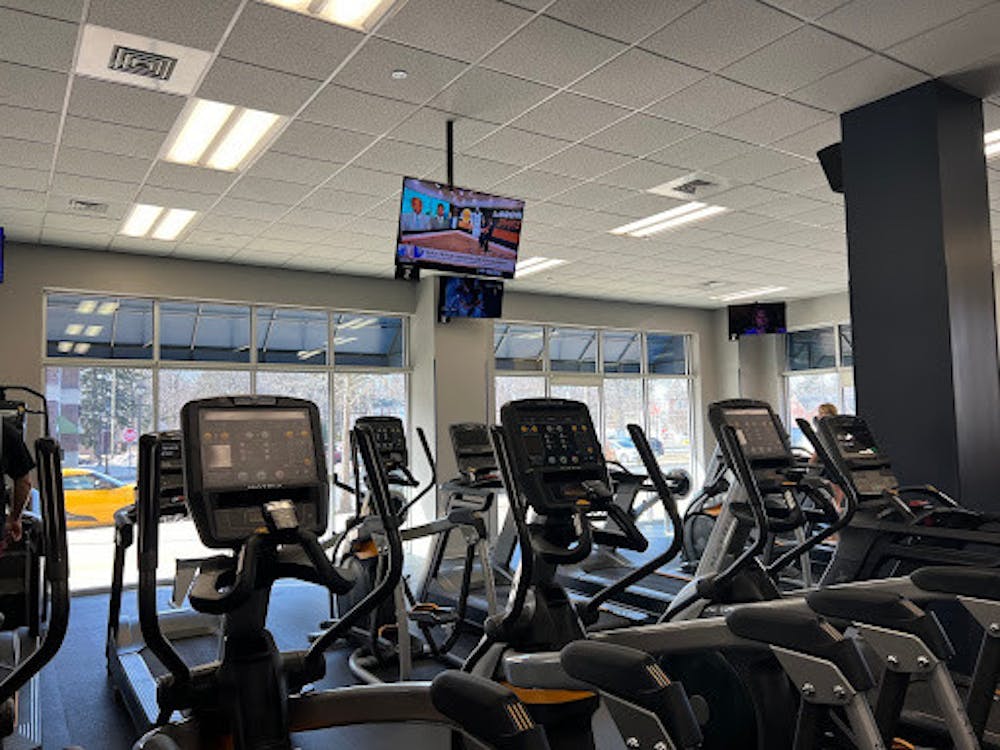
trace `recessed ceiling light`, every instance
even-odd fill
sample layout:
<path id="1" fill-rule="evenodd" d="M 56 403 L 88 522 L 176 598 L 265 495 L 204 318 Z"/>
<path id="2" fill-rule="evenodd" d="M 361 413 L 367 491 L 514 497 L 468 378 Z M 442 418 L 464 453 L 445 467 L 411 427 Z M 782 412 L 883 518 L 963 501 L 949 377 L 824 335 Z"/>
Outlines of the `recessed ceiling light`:
<path id="1" fill-rule="evenodd" d="M 306 350 L 301 350 L 297 352 L 297 356 L 298 360 L 302 361 L 306 361 L 315 357 L 323 353 L 324 350 L 317 348 L 318 349 Z"/>
<path id="2" fill-rule="evenodd" d="M 376 319 L 371 317 L 358 317 L 340 323 L 336 326 L 338 330 L 351 329 L 358 329 L 370 326 L 376 322 Z"/>
<path id="3" fill-rule="evenodd" d="M 701 202 L 693 201 L 674 208 L 611 230 L 612 235 L 625 235 L 638 238 L 649 236 L 688 223 L 706 218 L 728 210 L 724 207 L 718 206 L 712 206 Z"/>
<path id="4" fill-rule="evenodd" d="M 153 239 L 169 241 L 176 239 L 197 213 L 196 211 L 176 208 L 167 209 L 163 207 L 145 204 L 136 204 L 120 231 L 121 234 L 134 237 L 144 237 L 149 236 Z M 117 303 L 111 303 L 102 305 L 108 312 L 100 314 L 112 314 L 117 308 Z"/>
<path id="5" fill-rule="evenodd" d="M 116 312 L 119 306 L 117 302 L 111 301 L 101 302 L 97 309 L 98 315 L 106 316 L 111 315 Z"/>
<path id="6" fill-rule="evenodd" d="M 987 158 L 991 158 L 994 156 L 1000 155 L 1000 129 L 998 129 L 985 134 L 985 145 L 986 143 L 985 153 Z"/>
<path id="7" fill-rule="evenodd" d="M 408 71 L 401 69 L 395 69 L 391 74 L 391 78 L 394 80 L 405 80 L 408 76 Z"/>
<path id="8" fill-rule="evenodd" d="M 184 109 L 169 138 L 163 159 L 172 162 L 227 171 L 234 171 L 243 167 L 251 156 L 265 146 L 269 135 L 273 135 L 277 130 L 276 125 L 284 118 L 273 113 L 239 107 L 211 100 L 193 99 Z"/>
<path id="9" fill-rule="evenodd" d="M 369 30 L 382 17 L 395 0 L 263 0 L 271 4 L 315 16 L 334 23 L 363 31 Z"/>
<path id="10" fill-rule="evenodd" d="M 773 286 L 748 290 L 717 296 L 713 296 L 712 299 L 727 302 L 750 298 L 758 298 L 786 290 L 786 286 Z"/>
<path id="11" fill-rule="evenodd" d="M 336 346 L 344 345 L 358 340 L 357 337 L 347 336 L 349 337 L 335 337 L 334 342 Z"/>
<path id="12" fill-rule="evenodd" d="M 197 212 L 192 210 L 174 208 L 169 210 L 152 233 L 151 237 L 154 239 L 169 241 L 175 240 L 193 218 Z"/>
<path id="13" fill-rule="evenodd" d="M 163 211 L 163 207 L 146 204 L 136 204 L 133 208 L 123 225 L 120 233 L 127 236 L 136 237 L 141 237 L 145 236 Z"/>
<path id="14" fill-rule="evenodd" d="M 97 308 L 97 302 L 94 300 L 81 300 L 76 309 L 76 312 L 80 314 L 92 314 Z"/>
<path id="15" fill-rule="evenodd" d="M 167 161 L 191 165 L 197 164 L 209 146 L 229 119 L 235 107 L 224 103 L 200 99 L 195 101 L 189 112 L 183 117 L 180 129 L 165 157 Z"/>
<path id="16" fill-rule="evenodd" d="M 74 351 L 75 353 L 83 355 L 88 353 L 91 347 L 91 344 L 86 342 L 82 342 L 74 344 Z"/>
<path id="17" fill-rule="evenodd" d="M 103 326 L 99 325 L 91 325 L 86 327 L 84 331 L 84 335 L 92 338 L 98 336 L 103 331 Z"/>
<path id="18" fill-rule="evenodd" d="M 57 348 L 60 353 L 67 353 L 73 350 L 73 342 L 67 341 L 61 341 L 57 343 Z"/>
<path id="19" fill-rule="evenodd" d="M 66 326 L 65 334 L 69 336 L 76 336 L 81 335 L 84 329 L 84 325 L 77 323 L 71 323 Z"/>
<path id="20" fill-rule="evenodd" d="M 548 270 L 567 263 L 567 261 L 562 259 L 551 259 L 543 257 L 533 257 L 517 263 L 515 274 L 515 278 L 521 278 L 528 275 Z"/>

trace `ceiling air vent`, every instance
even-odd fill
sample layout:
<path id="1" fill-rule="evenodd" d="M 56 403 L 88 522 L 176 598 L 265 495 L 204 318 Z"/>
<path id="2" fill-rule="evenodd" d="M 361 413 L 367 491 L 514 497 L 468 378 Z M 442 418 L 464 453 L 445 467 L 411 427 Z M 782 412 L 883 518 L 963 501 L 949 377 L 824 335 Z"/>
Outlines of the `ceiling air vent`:
<path id="1" fill-rule="evenodd" d="M 120 45 L 115 45 L 112 51 L 111 58 L 108 66 L 111 70 L 163 81 L 169 80 L 177 63 L 177 58 Z"/>
<path id="2" fill-rule="evenodd" d="M 700 172 L 687 175 L 649 189 L 647 192 L 688 201 L 693 200 L 700 200 L 704 198 L 723 191 L 729 187 L 728 183 L 722 178 L 716 175 Z"/>
<path id="3" fill-rule="evenodd" d="M 70 199 L 69 204 L 70 210 L 74 212 L 95 215 L 106 215 L 109 208 L 108 204 L 103 202 L 78 199 Z"/>

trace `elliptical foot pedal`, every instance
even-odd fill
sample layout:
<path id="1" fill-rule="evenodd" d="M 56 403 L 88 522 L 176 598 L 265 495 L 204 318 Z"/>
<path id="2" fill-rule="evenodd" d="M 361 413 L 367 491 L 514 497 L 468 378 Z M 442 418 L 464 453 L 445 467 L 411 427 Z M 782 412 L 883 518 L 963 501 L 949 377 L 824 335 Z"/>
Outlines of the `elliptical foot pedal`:
<path id="1" fill-rule="evenodd" d="M 458 618 L 455 608 L 442 606 L 432 603 L 418 603 L 412 607 L 408 614 L 411 620 L 419 626 L 441 626 L 455 623 Z"/>

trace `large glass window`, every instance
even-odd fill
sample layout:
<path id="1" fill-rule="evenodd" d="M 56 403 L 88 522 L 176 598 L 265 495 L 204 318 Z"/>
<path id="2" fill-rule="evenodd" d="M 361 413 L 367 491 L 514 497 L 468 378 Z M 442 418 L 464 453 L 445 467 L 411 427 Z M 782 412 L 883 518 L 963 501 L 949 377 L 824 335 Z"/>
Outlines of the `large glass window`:
<path id="1" fill-rule="evenodd" d="M 495 367 L 498 370 L 540 371 L 544 369 L 545 334 L 543 326 L 497 324 L 494 328 L 494 345 Z"/>
<path id="2" fill-rule="evenodd" d="M 153 358 L 153 300 L 74 294 L 54 294 L 48 295 L 46 314 L 46 352 L 48 357 L 58 358 L 69 357 L 95 359 L 121 359 L 144 360 Z"/>
<path id="3" fill-rule="evenodd" d="M 853 367 L 854 363 L 853 356 L 853 333 L 851 324 L 843 324 L 838 327 L 839 332 L 840 354 L 840 365 L 844 367 Z"/>
<path id="4" fill-rule="evenodd" d="M 160 369 L 159 375 L 158 429 L 180 429 L 180 413 L 182 408 L 188 401 L 216 396 L 251 393 L 250 371 L 243 370 L 188 369 Z"/>
<path id="5" fill-rule="evenodd" d="M 815 417 L 820 404 L 831 403 L 840 410 L 842 406 L 841 379 L 840 373 L 835 372 L 789 374 L 786 379 L 788 424 L 789 432 L 793 445 L 808 447 L 808 443 L 795 422 L 799 418 L 810 420 Z"/>
<path id="6" fill-rule="evenodd" d="M 835 328 L 831 327 L 814 329 L 791 332 L 787 334 L 788 371 L 796 371 L 837 367 Z"/>
<path id="7" fill-rule="evenodd" d="M 629 423 L 644 424 L 644 406 L 643 381 L 638 378 L 606 378 L 603 383 L 604 397 L 604 441 L 606 457 L 619 462 L 630 468 L 637 468 L 641 466 L 641 461 L 626 427 Z"/>
<path id="8" fill-rule="evenodd" d="M 641 373 L 642 351 L 642 338 L 640 333 L 628 331 L 604 331 L 601 335 L 603 357 L 603 368 L 605 373 Z"/>
<path id="9" fill-rule="evenodd" d="M 571 381 L 553 381 L 550 386 L 550 395 L 555 398 L 559 398 L 583 402 L 588 406 L 593 422 L 599 431 L 601 423 L 601 389 L 598 383 L 575 383 Z"/>
<path id="10" fill-rule="evenodd" d="M 672 334 L 651 333 L 647 335 L 648 365 L 648 371 L 653 374 L 674 375 L 684 375 L 688 373 L 687 336 Z"/>
<path id="11" fill-rule="evenodd" d="M 688 380 L 673 378 L 653 378 L 648 380 L 648 435 L 652 449 L 656 455 L 660 464 L 666 468 L 683 468 L 693 471 L 692 438 L 692 422 L 690 388 Z"/>
<path id="12" fill-rule="evenodd" d="M 499 421 L 500 410 L 504 404 L 510 401 L 531 398 L 541 398 L 546 396 L 546 378 L 539 376 L 497 376 L 494 380 L 494 398 L 496 410 L 496 420 Z"/>
<path id="13" fill-rule="evenodd" d="M 329 316 L 327 311 L 274 308 L 257 308 L 257 361 L 261 363 L 292 363 L 305 366 L 319 366 L 328 364 L 328 346 Z"/>
<path id="14" fill-rule="evenodd" d="M 597 331 L 590 329 L 562 328 L 554 328 L 549 330 L 549 339 L 548 343 L 550 366 L 553 371 L 568 372 L 594 373 L 597 369 Z"/>
<path id="15" fill-rule="evenodd" d="M 386 367 L 399 368 L 404 366 L 404 333 L 403 319 L 399 317 L 382 317 L 370 315 L 341 314 L 336 316 L 334 331 L 334 342 L 335 364 L 362 367 Z"/>
<path id="16" fill-rule="evenodd" d="M 329 461 L 330 436 L 330 404 L 329 377 L 327 372 L 296 372 L 281 370 L 259 370 L 256 376 L 256 393 L 294 397 L 309 400 L 316 404 L 320 412 L 324 441 Z"/>
<path id="17" fill-rule="evenodd" d="M 160 359 L 181 361 L 250 362 L 250 307 L 238 305 L 180 302 L 163 302 L 160 306 Z"/>

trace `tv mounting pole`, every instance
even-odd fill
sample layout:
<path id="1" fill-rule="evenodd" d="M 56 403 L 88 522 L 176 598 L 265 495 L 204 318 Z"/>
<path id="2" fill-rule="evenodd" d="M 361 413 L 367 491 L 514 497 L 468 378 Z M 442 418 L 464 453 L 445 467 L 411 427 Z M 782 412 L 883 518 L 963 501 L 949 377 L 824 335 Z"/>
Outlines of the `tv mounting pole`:
<path id="1" fill-rule="evenodd" d="M 446 156 L 447 178 L 447 183 L 449 187 L 454 187 L 454 120 L 450 119 L 446 121 Z"/>

